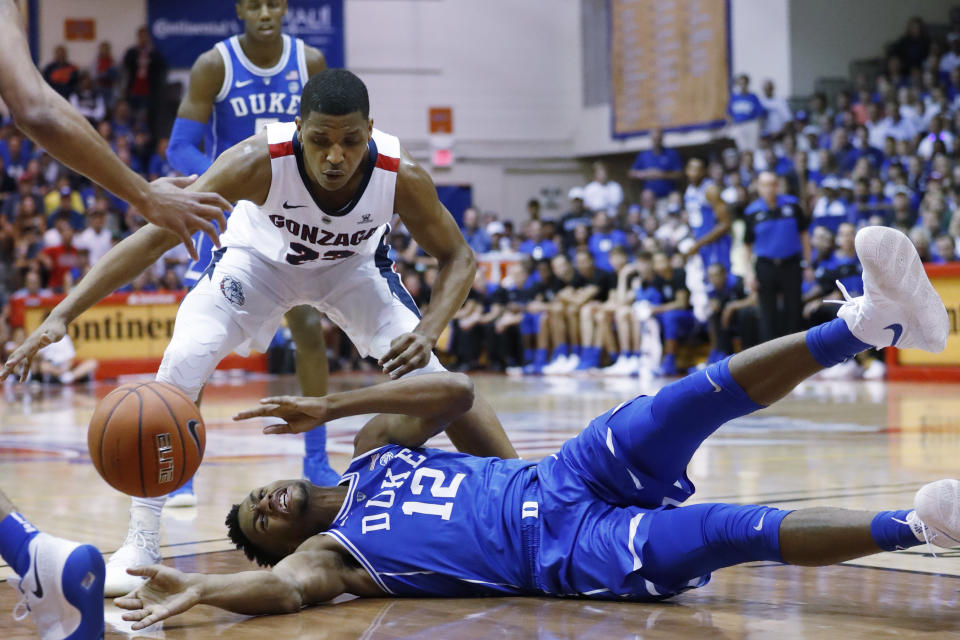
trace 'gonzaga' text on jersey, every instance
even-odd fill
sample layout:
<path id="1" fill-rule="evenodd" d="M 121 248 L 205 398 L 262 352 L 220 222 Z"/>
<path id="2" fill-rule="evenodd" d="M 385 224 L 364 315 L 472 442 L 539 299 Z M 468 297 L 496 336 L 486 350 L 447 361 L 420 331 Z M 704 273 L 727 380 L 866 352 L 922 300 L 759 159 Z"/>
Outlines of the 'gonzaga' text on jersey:
<path id="1" fill-rule="evenodd" d="M 383 247 L 382 242 L 394 212 L 394 197 L 401 152 L 399 139 L 375 129 L 368 145 L 368 161 L 357 169 L 364 173 L 360 187 L 351 202 L 338 211 L 326 211 L 316 202 L 310 189 L 295 123 L 275 123 L 267 126 L 267 139 L 271 157 L 272 179 L 270 189 L 265 201 L 260 207 L 249 201 L 240 201 L 234 208 L 228 227 L 221 239 L 223 247 L 242 247 L 257 253 L 268 261 L 305 268 L 324 268 L 356 256 L 374 256 Z"/>

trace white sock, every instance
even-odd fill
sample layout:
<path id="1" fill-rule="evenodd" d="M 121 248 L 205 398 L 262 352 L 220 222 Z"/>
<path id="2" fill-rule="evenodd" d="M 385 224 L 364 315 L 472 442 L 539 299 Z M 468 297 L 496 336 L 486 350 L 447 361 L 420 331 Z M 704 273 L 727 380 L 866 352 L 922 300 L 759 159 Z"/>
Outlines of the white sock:
<path id="1" fill-rule="evenodd" d="M 140 508 L 145 510 L 159 523 L 163 507 L 167 499 L 167 495 L 159 497 L 151 498 L 132 497 L 131 512 L 131 521 L 133 518 L 134 510 Z"/>

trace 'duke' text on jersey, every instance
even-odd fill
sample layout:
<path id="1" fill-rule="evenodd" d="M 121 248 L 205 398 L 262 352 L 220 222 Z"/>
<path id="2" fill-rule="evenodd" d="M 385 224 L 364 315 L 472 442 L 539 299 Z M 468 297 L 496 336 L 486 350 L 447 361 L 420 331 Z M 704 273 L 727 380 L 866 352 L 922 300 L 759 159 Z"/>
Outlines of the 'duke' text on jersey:
<path id="1" fill-rule="evenodd" d="M 229 102 L 236 117 L 242 117 L 249 114 L 256 115 L 267 113 L 295 116 L 299 113 L 300 96 L 285 93 L 271 92 L 269 93 L 254 93 L 243 96 L 238 96 L 230 99 Z"/>

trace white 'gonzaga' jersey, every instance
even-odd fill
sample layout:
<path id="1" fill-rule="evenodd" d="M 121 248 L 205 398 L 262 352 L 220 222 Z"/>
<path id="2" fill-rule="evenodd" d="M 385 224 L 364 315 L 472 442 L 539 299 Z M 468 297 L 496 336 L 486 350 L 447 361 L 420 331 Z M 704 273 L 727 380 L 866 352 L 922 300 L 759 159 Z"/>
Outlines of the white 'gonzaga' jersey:
<path id="1" fill-rule="evenodd" d="M 365 176 L 356 195 L 342 210 L 330 212 L 322 210 L 311 194 L 295 123 L 270 123 L 266 128 L 271 159 L 272 181 L 266 200 L 262 206 L 243 200 L 237 203 L 230 217 L 227 231 L 222 235 L 221 242 L 224 247 L 236 247 L 253 251 L 270 261 L 312 269 L 327 267 L 354 256 L 373 256 L 393 216 L 395 188 L 400 159 L 400 144 L 398 138 L 375 129 L 369 143 L 369 157 L 366 165 L 359 168 Z"/>

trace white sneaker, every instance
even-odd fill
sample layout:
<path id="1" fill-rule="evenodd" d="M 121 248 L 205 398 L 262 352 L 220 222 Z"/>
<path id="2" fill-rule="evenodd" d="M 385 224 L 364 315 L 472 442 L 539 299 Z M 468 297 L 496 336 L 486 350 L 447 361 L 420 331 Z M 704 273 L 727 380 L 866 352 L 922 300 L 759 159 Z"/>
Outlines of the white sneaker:
<path id="1" fill-rule="evenodd" d="M 543 367 L 542 373 L 549 375 L 556 374 L 566 368 L 568 357 L 567 355 L 560 355 Z"/>
<path id="2" fill-rule="evenodd" d="M 621 356 L 614 364 L 601 370 L 604 376 L 631 376 L 637 370 L 639 362 L 639 358 L 630 356 Z"/>
<path id="3" fill-rule="evenodd" d="M 855 238 L 855 247 L 863 269 L 864 296 L 851 299 L 840 284 L 846 301 L 838 312 L 838 316 L 844 319 L 854 336 L 863 342 L 878 347 L 918 348 L 935 354 L 944 350 L 949 329 L 949 320 L 944 304 L 928 279 L 918 254 L 908 237 L 899 231 L 888 227 L 871 226 L 860 229 Z"/>
<path id="4" fill-rule="evenodd" d="M 952 479 L 942 479 L 923 486 L 915 495 L 914 504 L 915 511 L 908 515 L 907 519 L 920 539 L 945 549 L 960 546 L 960 480 Z"/>
<path id="5" fill-rule="evenodd" d="M 868 380 L 881 380 L 885 378 L 886 368 L 883 362 L 871 358 L 870 363 L 863 372 L 862 375 L 863 379 Z"/>
<path id="6" fill-rule="evenodd" d="M 622 371 L 623 371 L 627 363 L 628 358 L 626 356 L 622 356 L 614 363 L 606 367 L 600 368 L 600 374 L 604 376 L 618 376 L 623 375 Z"/>
<path id="7" fill-rule="evenodd" d="M 140 586 L 145 580 L 140 577 L 129 575 L 126 570 L 133 567 L 160 563 L 162 559 L 159 548 L 160 528 L 159 518 L 145 507 L 132 507 L 130 513 L 130 521 L 128 534 L 123 544 L 111 557 L 106 566 L 105 597 L 111 598 L 123 596 Z"/>
<path id="8" fill-rule="evenodd" d="M 22 593 L 22 598 L 14 610 L 14 618 L 19 621 L 30 615 L 33 619 L 42 640 L 84 640 L 102 638 L 104 633 L 104 563 L 102 555 L 94 546 L 75 542 L 40 533 L 29 542 L 30 565 L 22 579 L 12 578 L 9 582 Z"/>
<path id="9" fill-rule="evenodd" d="M 562 367 L 558 369 L 557 373 L 564 374 L 569 374 L 573 372 L 580 364 L 580 356 L 574 353 L 569 355 L 565 363 Z"/>
<path id="10" fill-rule="evenodd" d="M 822 371 L 820 374 L 821 379 L 832 380 L 847 380 L 856 379 L 860 377 L 861 370 L 857 362 L 852 358 L 847 360 Z"/>

